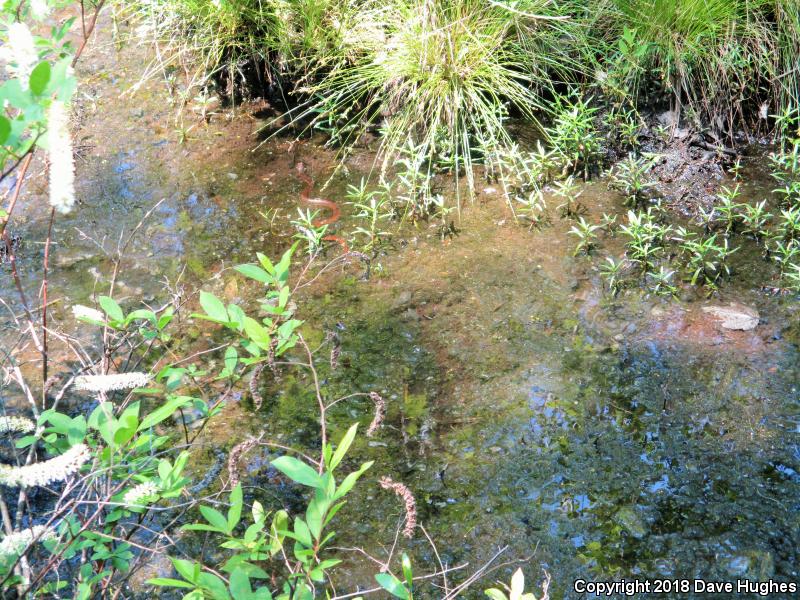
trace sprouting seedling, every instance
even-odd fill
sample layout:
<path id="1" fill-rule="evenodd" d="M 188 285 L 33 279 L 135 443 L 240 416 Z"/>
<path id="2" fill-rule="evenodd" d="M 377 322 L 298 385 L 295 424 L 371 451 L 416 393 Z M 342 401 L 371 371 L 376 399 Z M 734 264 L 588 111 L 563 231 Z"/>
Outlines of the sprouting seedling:
<path id="1" fill-rule="evenodd" d="M 790 241 L 800 240 L 800 204 L 791 208 L 782 210 L 781 212 L 778 230 L 779 235 L 785 240 Z"/>
<path id="2" fill-rule="evenodd" d="M 312 255 L 318 252 L 322 246 L 322 240 L 326 233 L 328 228 L 327 224 L 318 226 L 314 224 L 318 211 L 313 211 L 310 209 L 305 210 L 298 208 L 298 217 L 290 222 L 297 231 L 294 237 L 306 243 L 308 255 Z"/>
<path id="3" fill-rule="evenodd" d="M 666 269 L 662 264 L 658 271 L 654 271 L 648 274 L 650 281 L 653 286 L 653 291 L 659 295 L 674 295 L 677 291 L 677 287 L 672 284 L 672 279 L 676 271 Z"/>
<path id="4" fill-rule="evenodd" d="M 741 211 L 738 216 L 743 226 L 743 233 L 751 235 L 757 239 L 761 239 L 766 233 L 768 221 L 773 216 L 766 211 L 766 201 L 764 200 L 754 206 L 746 203 L 740 205 Z"/>
<path id="5" fill-rule="evenodd" d="M 610 215 L 604 212 L 601 218 L 600 225 L 603 230 L 610 235 L 614 236 L 614 229 L 616 225 L 617 219 L 617 215 Z"/>
<path id="6" fill-rule="evenodd" d="M 789 271 L 792 266 L 795 265 L 800 257 L 800 244 L 795 240 L 775 240 L 774 246 L 770 248 L 770 253 L 773 257 L 774 261 L 778 263 L 781 275 L 782 276 Z"/>
<path id="7" fill-rule="evenodd" d="M 647 174 L 653 164 L 653 158 L 648 159 L 644 157 L 635 158 L 632 154 L 625 159 L 619 162 L 612 171 L 609 185 L 624 194 L 629 205 L 635 207 L 641 204 L 645 198 L 644 193 L 648 189 L 655 185 L 647 179 Z"/>
<path id="8" fill-rule="evenodd" d="M 524 196 L 516 195 L 515 200 L 521 205 L 518 211 L 519 216 L 530 223 L 530 228 L 542 226 L 547 220 L 547 207 L 541 190 L 537 186 Z"/>
<path id="9" fill-rule="evenodd" d="M 741 157 L 737 157 L 733 164 L 729 170 L 733 176 L 735 180 L 739 180 L 741 171 L 743 165 L 742 164 Z"/>
<path id="10" fill-rule="evenodd" d="M 560 211 L 563 218 L 574 218 L 586 210 L 578 203 L 578 199 L 583 192 L 575 180 L 574 176 L 571 175 L 565 179 L 554 184 L 552 192 L 564 201 L 556 208 Z"/>
<path id="11" fill-rule="evenodd" d="M 616 295 L 621 288 L 622 281 L 621 280 L 622 273 L 625 263 L 624 259 L 618 261 L 608 255 L 604 261 L 600 266 L 600 272 L 608 288 L 612 295 Z"/>
<path id="12" fill-rule="evenodd" d="M 589 223 L 581 216 L 576 224 L 572 227 L 568 233 L 578 237 L 578 244 L 573 254 L 575 256 L 582 251 L 585 251 L 588 256 L 594 247 L 597 236 L 595 232 L 600 229 L 599 225 Z"/>
<path id="13" fill-rule="evenodd" d="M 740 185 L 738 182 L 733 189 L 723 186 L 720 193 L 716 195 L 720 203 L 716 207 L 716 212 L 719 216 L 720 220 L 725 227 L 726 234 L 734 232 L 738 218 L 740 205 L 734 201 L 740 194 Z"/>

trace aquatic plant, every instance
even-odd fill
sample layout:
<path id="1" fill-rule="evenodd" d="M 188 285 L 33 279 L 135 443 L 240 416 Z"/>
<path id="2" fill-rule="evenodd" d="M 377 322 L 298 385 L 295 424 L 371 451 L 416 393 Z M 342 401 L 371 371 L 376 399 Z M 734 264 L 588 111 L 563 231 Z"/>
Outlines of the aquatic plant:
<path id="1" fill-rule="evenodd" d="M 759 240 L 767 233 L 769 220 L 773 217 L 770 213 L 766 212 L 766 201 L 764 200 L 754 205 L 744 203 L 740 205 L 741 211 L 738 216 L 743 226 L 743 233 L 748 234 Z"/>
<path id="2" fill-rule="evenodd" d="M 600 272 L 610 292 L 615 296 L 619 291 L 621 289 L 623 269 L 625 265 L 625 260 L 616 260 L 612 257 L 606 256 L 605 261 L 600 264 Z"/>
<path id="3" fill-rule="evenodd" d="M 740 185 L 738 182 L 732 190 L 726 186 L 722 186 L 721 191 L 716 196 L 719 201 L 714 208 L 715 213 L 719 216 L 716 219 L 724 225 L 726 235 L 735 231 L 736 226 L 740 219 L 740 205 L 734 201 L 740 194 Z"/>
<path id="4" fill-rule="evenodd" d="M 662 264 L 657 271 L 652 271 L 647 274 L 647 277 L 654 293 L 661 295 L 673 295 L 677 293 L 677 287 L 672 284 L 672 279 L 675 274 L 675 271 L 666 269 Z"/>
<path id="5" fill-rule="evenodd" d="M 563 200 L 556 209 L 560 211 L 562 218 L 575 218 L 585 211 L 585 207 L 580 204 L 578 200 L 584 191 L 576 181 L 573 175 L 571 175 L 565 179 L 555 182 L 552 187 L 552 192 Z"/>
<path id="6" fill-rule="evenodd" d="M 627 216 L 628 224 L 620 227 L 621 232 L 629 238 L 626 244 L 626 252 L 629 259 L 640 265 L 645 272 L 652 270 L 655 266 L 655 260 L 663 251 L 665 241 L 671 230 L 671 226 L 658 224 L 651 206 L 647 211 L 628 211 Z"/>
<path id="7" fill-rule="evenodd" d="M 728 238 L 723 238 L 721 242 L 717 242 L 717 233 L 703 239 L 699 239 L 693 236 L 685 236 L 680 245 L 681 250 L 687 258 L 688 279 L 693 286 L 699 284 L 714 289 L 718 280 L 723 274 L 730 275 L 730 266 L 728 262 L 730 256 L 739 249 L 729 247 Z"/>
<path id="8" fill-rule="evenodd" d="M 601 228 L 609 235 L 613 236 L 617 222 L 617 214 L 610 215 L 606 213 L 603 213 L 600 223 Z"/>
<path id="9" fill-rule="evenodd" d="M 609 186 L 619 191 L 625 195 L 628 204 L 633 207 L 641 205 L 645 199 L 645 192 L 655 184 L 647 179 L 647 174 L 657 159 L 657 156 L 639 157 L 629 154 L 627 158 L 617 163 L 611 171 Z"/>
<path id="10" fill-rule="evenodd" d="M 575 225 L 569 230 L 568 234 L 575 235 L 578 239 L 578 243 L 572 256 L 577 256 L 578 253 L 583 252 L 590 254 L 596 243 L 597 236 L 596 231 L 601 228 L 599 225 L 588 223 L 583 217 L 579 217 Z"/>
<path id="11" fill-rule="evenodd" d="M 317 69 L 321 76 L 308 88 L 309 102 L 291 114 L 296 122 L 316 111 L 315 121 L 330 112 L 340 116 L 338 127 L 353 128 L 344 143 L 354 140 L 376 121 L 382 121 L 380 151 L 384 174 L 410 139 L 431 160 L 438 154 L 450 157 L 455 174 L 463 173 L 471 190 L 474 186 L 472 166 L 478 156 L 511 143 L 504 125 L 509 104 L 531 119 L 534 107 L 543 105 L 535 90 L 550 87 L 549 69 L 561 66 L 546 49 L 556 43 L 561 26 L 559 21 L 537 19 L 536 14 L 548 14 L 549 4 L 541 0 L 526 2 L 523 11 L 515 11 L 500 3 L 486 3 L 469 0 L 438 2 L 427 0 L 395 0 L 391 2 L 360 5 L 358 19 L 372 25 L 372 38 L 344 42 L 339 61 Z"/>
<path id="12" fill-rule="evenodd" d="M 788 241 L 792 241 L 800 239 L 800 204 L 790 208 L 782 210 L 778 220 L 778 227 L 777 232 L 779 236 Z"/>
<path id="13" fill-rule="evenodd" d="M 354 235 L 365 238 L 363 246 L 365 251 L 371 250 L 381 243 L 382 239 L 390 236 L 389 232 L 381 229 L 382 222 L 390 220 L 395 216 L 388 190 L 384 189 L 368 189 L 366 181 L 362 178 L 358 186 L 349 185 L 347 196 L 352 206 L 357 210 L 356 217 L 366 221 L 366 227 L 360 226 L 355 228 Z"/>
<path id="14" fill-rule="evenodd" d="M 539 227 L 546 223 L 548 219 L 546 202 L 542 190 L 536 187 L 528 192 L 526 196 L 515 194 L 514 198 L 518 207 L 515 213 L 519 218 L 528 222 L 530 227 Z"/>
<path id="15" fill-rule="evenodd" d="M 774 261 L 779 265 L 780 273 L 782 277 L 792 269 L 795 264 L 800 264 L 800 242 L 793 239 L 788 240 L 776 239 L 773 243 L 768 245 L 768 250 Z"/>
<path id="16" fill-rule="evenodd" d="M 510 584 L 501 583 L 502 590 L 497 588 L 492 588 L 485 590 L 486 596 L 492 600 L 549 600 L 549 587 L 551 579 L 549 574 L 545 572 L 545 578 L 542 584 L 542 589 L 541 596 L 537 597 L 533 592 L 525 592 L 525 582 L 524 575 L 521 569 L 517 569 L 512 576 Z"/>
<path id="17" fill-rule="evenodd" d="M 553 124 L 546 129 L 547 139 L 563 164 L 563 173 L 582 171 L 584 179 L 588 179 L 591 171 L 599 160 L 601 151 L 600 136 L 595 125 L 598 108 L 593 106 L 576 91 L 569 95 L 557 95 L 552 109 L 553 117 Z"/>
<path id="18" fill-rule="evenodd" d="M 639 48 L 645 49 L 638 58 L 643 70 L 635 72 L 634 77 L 639 78 L 655 73 L 646 83 L 660 85 L 672 95 L 672 110 L 676 127 L 685 109 L 701 117 L 715 129 L 727 120 L 727 130 L 732 131 L 730 116 L 739 114 L 738 105 L 741 94 L 757 97 L 759 76 L 772 71 L 768 57 L 764 57 L 763 48 L 774 44 L 775 38 L 761 9 L 763 4 L 732 0 L 613 0 L 618 17 L 617 28 L 631 30 Z M 632 85 L 629 89 L 636 90 L 640 86 Z"/>
<path id="19" fill-rule="evenodd" d="M 290 221 L 291 224 L 297 231 L 294 237 L 305 244 L 308 255 L 315 255 L 320 251 L 323 245 L 323 239 L 327 233 L 328 228 L 328 224 L 318 225 L 314 225 L 320 212 L 316 210 L 298 208 L 297 209 L 298 216 Z"/>

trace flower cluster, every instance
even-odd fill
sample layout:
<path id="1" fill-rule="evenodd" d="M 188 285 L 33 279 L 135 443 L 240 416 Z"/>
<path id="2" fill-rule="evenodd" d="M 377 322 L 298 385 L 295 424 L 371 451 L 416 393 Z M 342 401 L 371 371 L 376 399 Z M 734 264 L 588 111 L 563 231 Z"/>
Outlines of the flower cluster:
<path id="1" fill-rule="evenodd" d="M 151 375 L 146 373 L 138 372 L 126 373 L 106 375 L 87 375 L 76 377 L 75 382 L 75 386 L 79 389 L 91 392 L 105 392 L 143 387 L 147 385 L 151 379 Z"/>
<path id="2" fill-rule="evenodd" d="M 128 506 L 142 506 L 159 494 L 159 489 L 157 485 L 152 482 L 146 482 L 138 485 L 128 491 L 125 495 L 123 501 Z"/>
<path id="3" fill-rule="evenodd" d="M 50 7 L 47 0 L 30 0 L 30 6 L 31 14 L 35 19 L 40 20 L 44 19 L 49 15 L 50 11 Z"/>
<path id="4" fill-rule="evenodd" d="M 15 467 L 7 465 L 0 465 L 0 484 L 12 487 L 21 487 L 44 486 L 57 481 L 61 481 L 80 470 L 81 466 L 90 458 L 90 449 L 84 444 L 76 444 L 64 453 L 49 460 L 20 467 Z"/>
<path id="5" fill-rule="evenodd" d="M 100 311 L 93 308 L 81 305 L 73 305 L 72 308 L 73 315 L 77 320 L 82 318 L 94 321 L 104 321 L 104 314 Z"/>
<path id="6" fill-rule="evenodd" d="M 401 483 L 395 482 L 390 477 L 383 477 L 378 481 L 381 488 L 394 491 L 396 495 L 403 499 L 405 506 L 406 519 L 403 534 L 406 538 L 411 538 L 417 523 L 417 515 L 416 502 L 412 493 L 408 487 Z"/>
<path id="7" fill-rule="evenodd" d="M 370 392 L 369 395 L 370 399 L 374 402 L 375 408 L 374 417 L 366 432 L 366 437 L 372 437 L 378 429 L 383 421 L 385 415 L 386 405 L 385 400 L 380 395 L 375 392 Z"/>
<path id="8" fill-rule="evenodd" d="M 53 537 L 53 531 L 45 526 L 37 525 L 36 526 L 13 533 L 4 537 L 0 542 L 0 557 L 12 557 L 17 556 L 21 553 L 35 540 L 41 541 Z"/>
<path id="9" fill-rule="evenodd" d="M 19 78 L 21 89 L 28 90 L 30 74 L 39 61 L 33 36 L 28 26 L 23 23 L 15 22 L 8 27 L 8 45 L 2 49 L 2 57 L 6 62 L 13 63 L 7 68 Z"/>
<path id="10" fill-rule="evenodd" d="M 0 419 L 0 434 L 5 433 L 22 433 L 35 430 L 36 424 L 31 420 L 25 417 L 7 416 L 2 416 Z"/>
<path id="11" fill-rule="evenodd" d="M 56 100 L 51 103 L 48 115 L 49 153 L 49 204 L 60 213 L 64 214 L 69 213 L 75 202 L 75 173 L 72 142 L 69 127 L 68 110 L 63 102 Z"/>

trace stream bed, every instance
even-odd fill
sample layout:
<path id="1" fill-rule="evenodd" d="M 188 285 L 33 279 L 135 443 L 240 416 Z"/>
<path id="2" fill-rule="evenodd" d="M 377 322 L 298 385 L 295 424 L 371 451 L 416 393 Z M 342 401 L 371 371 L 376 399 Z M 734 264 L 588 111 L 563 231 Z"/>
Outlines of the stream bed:
<path id="1" fill-rule="evenodd" d="M 800 360 L 800 318 L 796 296 L 770 296 L 759 291 L 760 256 L 750 247 L 736 257 L 736 276 L 712 299 L 691 292 L 664 299 L 633 286 L 614 297 L 605 289 L 597 267 L 605 253 L 621 254 L 621 240 L 602 236 L 596 257 L 574 256 L 568 221 L 554 215 L 552 225 L 533 232 L 514 223 L 499 195 L 487 187 L 465 208 L 455 236 L 442 241 L 436 227 L 403 228 L 373 261 L 371 277 L 364 281 L 359 263 L 325 275 L 296 299 L 311 346 L 334 330 L 341 341 L 340 367 L 319 367 L 328 397 L 375 390 L 387 400 L 387 417 L 377 437 L 358 440 L 347 462 L 377 461 L 337 519 L 338 545 L 385 556 L 402 518 L 401 504 L 375 483 L 382 474 L 407 484 L 416 496 L 420 519 L 446 565 L 470 564 L 452 575 L 457 582 L 506 547 L 498 562 L 513 561 L 474 586 L 465 597 L 478 599 L 495 579 L 506 580 L 521 563 L 530 582 L 552 575 L 552 598 L 576 598 L 574 579 L 669 578 L 797 581 L 800 543 Z M 164 86 L 155 80 L 124 96 L 123 81 L 135 80 L 136 61 L 122 63 L 111 45 L 98 45 L 83 68 L 80 139 L 86 151 L 78 163 L 80 206 L 56 224 L 51 290 L 53 322 L 69 327 L 72 304 L 90 304 L 93 293 L 107 290 L 111 253 L 151 208 L 163 199 L 126 252 L 115 296 L 129 309 L 139 297 L 158 307 L 177 293 L 201 287 L 245 305 L 256 293 L 228 267 L 251 260 L 257 251 L 275 256 L 290 244 L 293 231 L 287 220 L 295 213 L 302 184 L 293 174 L 290 140 L 275 139 L 257 148 L 258 106 L 244 106 L 229 120 L 223 110 L 206 125 L 197 117 L 185 143 L 178 144 Z M 264 383 L 265 404 L 257 412 L 248 399 L 230 405 L 204 436 L 205 444 L 225 450 L 259 431 L 282 443 L 313 447 L 318 437 L 311 382 L 289 376 Z M 29 187 L 13 232 L 23 237 L 18 266 L 28 297 L 35 298 L 46 220 L 41 177 Z M 245 482 L 248 496 L 272 507 L 299 507 L 300 493 L 269 467 L 270 453 L 252 453 Z M 742 303 L 760 312 L 760 324 L 751 331 L 725 330 L 703 307 Z M 333 573 L 339 592 L 374 585 L 374 569 L 354 552 L 343 551 L 346 567 Z M 581 198 L 591 220 L 606 212 L 625 213 L 622 201 L 602 180 L 589 183 Z M 365 428 L 373 416 L 370 402 L 340 403 L 330 416 L 335 440 L 356 420 Z M 344 204 L 344 190 L 367 170 L 372 158 L 366 149 L 325 189 L 325 196 Z M 321 183 L 335 166 L 335 155 L 310 139 L 297 152 Z M 423 535 L 399 542 L 421 573 L 436 569 L 436 558 Z M 744 194 L 767 194 L 770 187 L 753 158 Z M 21 310 L 8 269 L 3 265 L 0 292 L 13 312 Z M 188 338 L 201 347 L 214 333 L 190 328 Z M 348 233 L 356 224 L 346 213 L 336 231 Z M 423 598 L 439 598 L 441 593 L 431 585 L 420 592 Z M 4 320 L 0 340 L 12 332 Z"/>

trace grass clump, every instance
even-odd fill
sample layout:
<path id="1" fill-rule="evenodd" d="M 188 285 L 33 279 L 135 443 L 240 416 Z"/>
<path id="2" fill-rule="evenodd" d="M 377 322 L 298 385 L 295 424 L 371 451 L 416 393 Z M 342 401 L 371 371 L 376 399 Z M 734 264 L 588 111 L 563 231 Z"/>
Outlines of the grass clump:
<path id="1" fill-rule="evenodd" d="M 543 104 L 537 91 L 549 86 L 550 67 L 559 67 L 551 63 L 547 48 L 557 35 L 558 21 L 543 20 L 536 16 L 545 10 L 548 3 L 540 0 L 517 3 L 514 10 L 478 0 L 393 0 L 363 5 L 360 10 L 362 18 L 380 25 L 373 44 L 359 44 L 359 52 L 341 59 L 336 67 L 320 76 L 311 88 L 310 107 L 321 116 L 336 114 L 341 127 L 350 133 L 342 141 L 346 144 L 371 127 L 380 126 L 382 170 L 387 171 L 411 139 L 419 154 L 431 160 L 424 166 L 434 171 L 440 159 L 457 173 L 464 173 L 472 189 L 472 167 L 475 160 L 512 143 L 503 124 L 511 109 L 530 119 Z"/>

